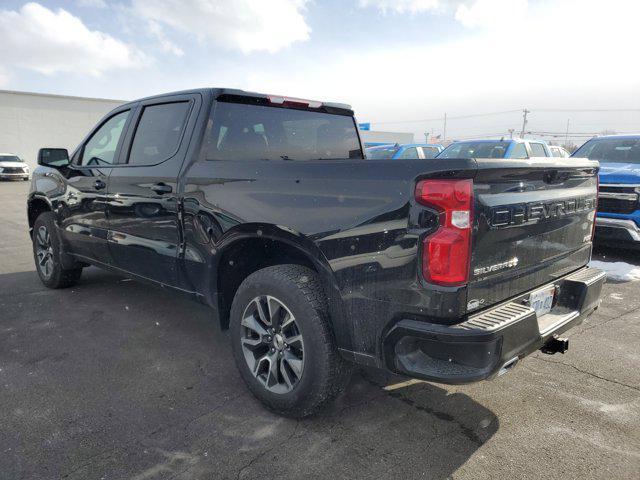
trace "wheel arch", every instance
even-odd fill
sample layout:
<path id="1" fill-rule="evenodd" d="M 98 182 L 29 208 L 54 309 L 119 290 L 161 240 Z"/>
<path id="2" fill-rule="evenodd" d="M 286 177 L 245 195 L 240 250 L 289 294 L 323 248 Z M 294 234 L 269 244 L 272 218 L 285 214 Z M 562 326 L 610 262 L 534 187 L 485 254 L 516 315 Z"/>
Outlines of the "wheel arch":
<path id="1" fill-rule="evenodd" d="M 228 329 L 231 304 L 238 288 L 244 279 L 252 273 L 265 267 L 282 264 L 296 264 L 306 266 L 318 274 L 326 296 L 329 309 L 330 321 L 339 345 L 345 342 L 342 335 L 344 319 L 342 304 L 342 297 L 329 262 L 313 241 L 302 235 L 277 226 L 263 225 L 245 225 L 233 232 L 228 232 L 219 247 L 212 270 L 216 275 L 211 289 L 215 294 L 212 300 L 217 310 L 221 329 Z"/>
<path id="2" fill-rule="evenodd" d="M 29 229 L 29 233 L 32 238 L 33 234 L 33 227 L 36 220 L 41 213 L 48 211 L 54 211 L 50 200 L 46 196 L 38 194 L 31 194 L 27 201 L 27 213 Z"/>

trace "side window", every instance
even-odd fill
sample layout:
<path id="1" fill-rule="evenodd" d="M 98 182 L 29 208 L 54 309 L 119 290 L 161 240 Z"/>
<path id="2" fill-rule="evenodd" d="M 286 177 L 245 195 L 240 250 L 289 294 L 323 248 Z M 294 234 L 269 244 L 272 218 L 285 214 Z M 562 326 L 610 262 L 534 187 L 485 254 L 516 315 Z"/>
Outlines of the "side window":
<path id="1" fill-rule="evenodd" d="M 545 149 L 543 144 L 539 143 L 530 143 L 530 147 L 532 152 L 532 156 L 537 157 L 547 157 L 548 155 Z"/>
<path id="2" fill-rule="evenodd" d="M 509 154 L 510 158 L 516 158 L 521 159 L 528 158 L 528 156 L 525 145 L 524 143 L 516 143 L 512 148 L 510 155 Z"/>
<path id="3" fill-rule="evenodd" d="M 404 150 L 397 158 L 402 159 L 418 159 L 418 153 L 416 148 L 414 147 L 409 147 Z"/>
<path id="4" fill-rule="evenodd" d="M 179 102 L 148 106 L 144 107 L 138 123 L 129 156 L 128 165 L 152 165 L 163 162 L 175 154 L 178 149 L 180 141 L 189 111 L 190 102 Z"/>
<path id="5" fill-rule="evenodd" d="M 438 148 L 434 147 L 422 147 L 425 159 L 430 159 L 434 158 L 438 155 L 439 151 Z"/>
<path id="6" fill-rule="evenodd" d="M 104 166 L 113 164 L 116 150 L 130 111 L 126 110 L 115 115 L 105 122 L 92 136 L 84 146 L 82 156 L 79 164 L 85 166 Z"/>

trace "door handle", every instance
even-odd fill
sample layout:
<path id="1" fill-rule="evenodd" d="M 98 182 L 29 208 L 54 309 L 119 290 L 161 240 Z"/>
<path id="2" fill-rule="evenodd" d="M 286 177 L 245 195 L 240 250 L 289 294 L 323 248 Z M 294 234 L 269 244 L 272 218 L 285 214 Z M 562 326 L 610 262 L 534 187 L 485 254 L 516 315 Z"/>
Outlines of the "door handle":
<path id="1" fill-rule="evenodd" d="M 101 180 L 96 180 L 94 183 L 94 187 L 96 190 L 100 190 L 105 188 L 106 187 L 106 183 Z"/>
<path id="2" fill-rule="evenodd" d="M 159 194 L 171 193 L 172 191 L 172 187 L 161 182 L 162 183 L 158 183 L 151 186 L 150 189 Z"/>

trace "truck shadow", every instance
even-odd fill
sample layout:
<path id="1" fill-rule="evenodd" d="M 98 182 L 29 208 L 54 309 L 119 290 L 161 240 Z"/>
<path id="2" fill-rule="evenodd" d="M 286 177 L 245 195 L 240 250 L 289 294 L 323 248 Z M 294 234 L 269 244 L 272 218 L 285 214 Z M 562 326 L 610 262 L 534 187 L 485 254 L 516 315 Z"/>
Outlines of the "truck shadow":
<path id="1" fill-rule="evenodd" d="M 389 390 L 384 387 L 407 380 L 367 370 L 356 370 L 346 391 L 326 410 L 314 417 L 298 421 L 282 418 L 267 411 L 246 389 L 233 364 L 228 335 L 220 332 L 209 308 L 160 290 L 95 269 L 88 269 L 78 285 L 68 290 L 48 290 L 41 285 L 34 271 L 0 275 L 0 365 L 10 367 L 3 369 L 3 380 L 12 393 L 0 397 L 0 425 L 9 425 L 13 435 L 0 439 L 12 453 L 0 457 L 0 469 L 11 478 L 61 477 L 74 472 L 68 479 L 111 477 L 131 478 L 158 471 L 176 478 L 448 478 L 477 452 L 498 430 L 499 422 L 495 414 L 465 393 L 425 383 L 409 384 Z M 29 412 L 28 418 L 16 417 L 17 410 Z"/>

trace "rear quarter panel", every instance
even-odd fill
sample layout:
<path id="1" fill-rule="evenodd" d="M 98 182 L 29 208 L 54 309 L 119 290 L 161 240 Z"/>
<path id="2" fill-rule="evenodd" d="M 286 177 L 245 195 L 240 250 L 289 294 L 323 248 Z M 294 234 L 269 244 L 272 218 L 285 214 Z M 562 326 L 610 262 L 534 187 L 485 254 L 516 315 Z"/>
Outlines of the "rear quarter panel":
<path id="1" fill-rule="evenodd" d="M 234 236 L 251 234 L 246 230 L 252 228 L 255 235 L 279 235 L 288 242 L 297 242 L 302 249 L 315 256 L 315 261 L 326 267 L 336 291 L 327 292 L 340 297 L 341 311 L 336 313 L 351 332 L 351 344 L 341 346 L 374 356 L 381 332 L 392 318 L 409 315 L 422 316 L 439 313 L 444 309 L 452 317 L 460 313 L 454 309 L 463 302 L 452 300 L 451 294 L 464 296 L 463 289 L 430 289 L 421 284 L 419 277 L 418 242 L 425 229 L 420 222 L 419 214 L 425 207 L 416 207 L 414 196 L 415 184 L 419 179 L 429 177 L 471 177 L 476 171 L 474 160 L 392 160 L 388 161 L 354 160 L 330 160 L 301 162 L 281 160 L 261 161 L 210 161 L 202 159 L 190 165 L 186 173 L 184 198 L 186 223 L 194 225 L 193 232 L 204 217 L 213 219 L 215 233 L 209 242 L 196 241 L 195 234 L 186 232 L 188 270 L 199 276 L 210 270 L 209 265 Z"/>

